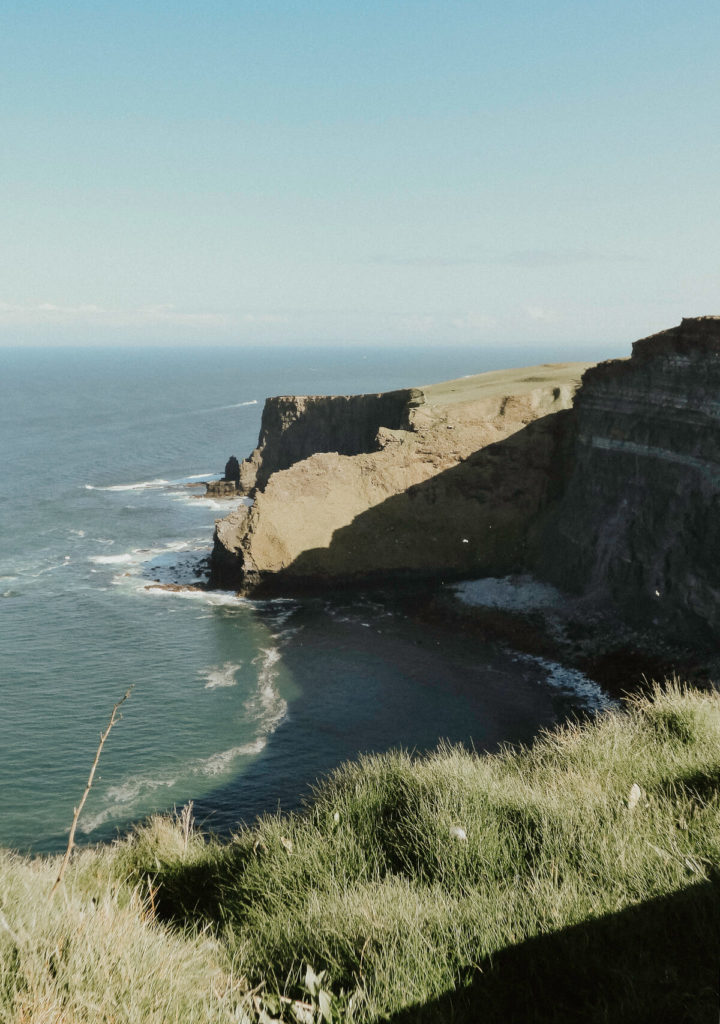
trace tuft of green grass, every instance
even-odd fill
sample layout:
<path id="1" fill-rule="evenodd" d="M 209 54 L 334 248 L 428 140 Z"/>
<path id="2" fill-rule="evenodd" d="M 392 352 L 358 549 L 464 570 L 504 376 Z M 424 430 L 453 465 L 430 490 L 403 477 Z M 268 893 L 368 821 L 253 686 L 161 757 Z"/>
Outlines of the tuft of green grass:
<path id="1" fill-rule="evenodd" d="M 152 818 L 115 847 L 85 852 L 72 864 L 63 889 L 47 904 L 53 863 L 3 856 L 0 873 L 0 1021 L 304 1020 L 403 1021 L 584 1021 L 647 1020 L 702 1021 L 716 1017 L 720 913 L 720 695 L 692 692 L 673 682 L 589 723 L 567 725 L 539 737 L 534 746 L 481 756 L 445 744 L 422 758 L 395 751 L 345 764 L 321 783 L 303 814 L 265 816 L 224 843 L 193 831 L 188 815 Z"/>

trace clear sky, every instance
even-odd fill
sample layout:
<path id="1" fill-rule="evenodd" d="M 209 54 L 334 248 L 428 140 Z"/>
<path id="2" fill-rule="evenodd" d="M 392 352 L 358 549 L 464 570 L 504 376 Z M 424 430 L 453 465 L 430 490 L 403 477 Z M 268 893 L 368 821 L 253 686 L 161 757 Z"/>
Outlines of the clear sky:
<path id="1" fill-rule="evenodd" d="M 720 4 L 695 0 L 432 0 L 173 0 L 5 0 L 0 9 L 0 344 L 430 343 L 495 345 L 558 342 L 573 347 L 599 343 L 614 347 L 678 322 L 681 316 L 720 312 Z"/>

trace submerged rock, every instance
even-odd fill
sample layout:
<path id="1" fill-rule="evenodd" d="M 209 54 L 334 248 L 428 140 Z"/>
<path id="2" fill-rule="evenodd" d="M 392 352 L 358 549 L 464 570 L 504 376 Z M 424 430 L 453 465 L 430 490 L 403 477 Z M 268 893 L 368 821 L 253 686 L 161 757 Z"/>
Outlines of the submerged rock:
<path id="1" fill-rule="evenodd" d="M 235 497 L 238 493 L 238 486 L 235 480 L 223 480 L 211 481 L 206 484 L 206 496 L 217 497 Z"/>

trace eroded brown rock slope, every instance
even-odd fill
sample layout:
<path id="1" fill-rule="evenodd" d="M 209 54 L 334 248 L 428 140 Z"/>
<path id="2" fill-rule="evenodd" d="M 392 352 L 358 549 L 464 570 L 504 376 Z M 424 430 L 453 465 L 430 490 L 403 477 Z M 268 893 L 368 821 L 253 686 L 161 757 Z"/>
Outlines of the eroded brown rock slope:
<path id="1" fill-rule="evenodd" d="M 242 506 L 217 523 L 213 561 L 213 583 L 250 592 L 275 591 L 396 576 L 461 575 L 510 572 L 527 566 L 528 538 L 540 514 L 557 494 L 564 478 L 569 410 L 586 364 L 572 362 L 483 374 L 441 384 L 380 395 L 273 398 L 266 403 L 258 448 L 240 467 L 241 484 L 253 500 L 252 508 Z"/>

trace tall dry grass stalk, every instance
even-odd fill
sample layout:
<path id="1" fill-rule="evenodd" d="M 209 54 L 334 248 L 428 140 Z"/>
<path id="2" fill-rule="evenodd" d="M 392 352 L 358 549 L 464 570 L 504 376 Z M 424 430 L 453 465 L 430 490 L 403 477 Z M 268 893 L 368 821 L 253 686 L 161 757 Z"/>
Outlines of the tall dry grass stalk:
<path id="1" fill-rule="evenodd" d="M 67 848 L 56 879 L 50 893 L 51 899 L 61 882 L 70 859 L 74 844 L 74 840 L 79 818 L 92 786 L 95 774 L 104 745 L 110 732 L 117 720 L 120 707 L 130 698 L 133 687 L 131 687 L 118 702 L 114 704 L 108 725 L 101 735 L 99 743 L 84 792 L 80 803 L 74 810 L 74 814 L 70 830 Z"/>

